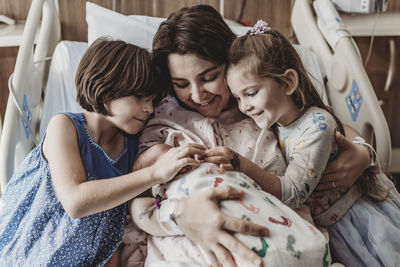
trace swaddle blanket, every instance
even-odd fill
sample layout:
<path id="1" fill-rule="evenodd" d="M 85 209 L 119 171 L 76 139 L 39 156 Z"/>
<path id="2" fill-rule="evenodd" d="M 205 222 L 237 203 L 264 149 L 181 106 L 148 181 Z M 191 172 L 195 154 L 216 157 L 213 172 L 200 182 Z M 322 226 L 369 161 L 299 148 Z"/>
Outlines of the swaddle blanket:
<path id="1" fill-rule="evenodd" d="M 174 181 L 153 188 L 153 194 L 158 194 L 169 199 L 177 199 L 184 198 L 196 192 L 224 185 L 229 185 L 244 190 L 244 195 L 241 199 L 225 200 L 220 203 L 222 211 L 230 215 L 268 227 L 271 235 L 267 237 L 258 237 L 240 234 L 234 235 L 264 259 L 264 266 L 329 266 L 331 261 L 327 241 L 322 233 L 311 224 L 303 219 L 294 211 L 270 194 L 262 191 L 259 185 L 241 172 L 233 171 L 222 171 L 216 164 L 204 163 Z M 208 265 L 208 261 L 197 245 L 186 238 L 182 237 L 164 239 L 153 237 L 151 242 L 155 244 L 158 249 L 156 253 L 150 249 L 146 265 L 156 266 L 160 255 L 163 261 L 204 266 Z M 237 266 L 251 266 L 251 264 L 234 255 Z"/>

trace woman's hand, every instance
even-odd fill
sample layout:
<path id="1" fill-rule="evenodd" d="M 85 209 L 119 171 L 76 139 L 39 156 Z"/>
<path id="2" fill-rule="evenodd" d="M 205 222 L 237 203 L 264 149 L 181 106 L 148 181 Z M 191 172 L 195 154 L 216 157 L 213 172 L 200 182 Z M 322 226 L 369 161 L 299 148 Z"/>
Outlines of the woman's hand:
<path id="1" fill-rule="evenodd" d="M 175 177 L 181 169 L 187 166 L 199 165 L 202 162 L 196 158 L 202 158 L 205 152 L 205 148 L 203 145 L 195 144 L 188 144 L 169 149 L 166 153 L 159 158 L 157 160 L 150 168 L 152 168 L 152 173 L 153 177 L 159 181 L 159 183 L 163 183 L 168 181 Z"/>
<path id="2" fill-rule="evenodd" d="M 322 195 L 328 192 L 335 191 L 347 188 L 353 185 L 354 183 L 369 165 L 370 161 L 369 151 L 364 146 L 353 144 L 349 139 L 338 132 L 336 132 L 335 138 L 340 148 L 340 152 L 337 158 L 328 164 L 318 186 L 316 187 L 315 192 L 318 195 Z"/>
<path id="3" fill-rule="evenodd" d="M 267 236 L 269 233 L 268 228 L 257 225 L 251 222 L 232 217 L 221 212 L 218 202 L 227 199 L 240 198 L 242 195 L 242 191 L 228 186 L 221 186 L 205 191 L 196 194 L 186 199 L 178 200 L 175 212 L 175 220 L 182 232 L 201 247 L 211 261 L 212 266 L 236 266 L 231 253 L 235 253 L 240 256 L 245 260 L 252 262 L 257 266 L 262 266 L 262 259 L 254 252 L 233 236 L 230 232 L 235 232 L 259 236 Z"/>
<path id="4" fill-rule="evenodd" d="M 205 162 L 210 162 L 214 163 L 219 164 L 221 169 L 226 170 L 232 171 L 233 170 L 240 170 L 241 164 L 241 156 L 236 152 L 229 148 L 225 146 L 217 146 L 219 147 L 212 148 L 207 150 L 203 158 Z"/>

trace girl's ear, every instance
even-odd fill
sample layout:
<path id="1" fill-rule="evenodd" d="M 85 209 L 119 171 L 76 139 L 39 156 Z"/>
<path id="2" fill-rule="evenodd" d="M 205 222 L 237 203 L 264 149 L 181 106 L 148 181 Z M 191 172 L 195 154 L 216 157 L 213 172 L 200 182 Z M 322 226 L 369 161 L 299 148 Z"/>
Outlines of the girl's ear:
<path id="1" fill-rule="evenodd" d="M 288 69 L 284 72 L 283 76 L 286 83 L 285 94 L 288 96 L 292 95 L 294 93 L 298 86 L 299 81 L 298 80 L 298 76 L 297 71 L 296 71 L 293 69 Z"/>

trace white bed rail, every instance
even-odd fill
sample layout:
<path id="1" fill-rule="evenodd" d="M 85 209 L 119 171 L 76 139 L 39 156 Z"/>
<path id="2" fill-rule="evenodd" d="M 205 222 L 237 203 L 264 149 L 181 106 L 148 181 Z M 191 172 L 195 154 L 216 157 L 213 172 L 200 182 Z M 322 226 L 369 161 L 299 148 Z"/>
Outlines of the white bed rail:
<path id="1" fill-rule="evenodd" d="M 16 61 L 14 72 L 10 77 L 9 84 L 10 93 L 8 99 L 4 122 L 2 135 L 0 141 L 0 186 L 2 193 L 7 183 L 22 161 L 31 150 L 36 142 L 39 124 L 41 108 L 41 96 L 46 84 L 50 59 L 56 45 L 60 39 L 60 24 L 55 0 L 33 0 L 30 7 Z M 35 47 L 34 42 L 36 31 L 40 24 L 40 31 Z M 39 21 L 42 15 L 42 22 Z"/>
<path id="2" fill-rule="evenodd" d="M 335 114 L 346 124 L 355 128 L 369 142 L 376 145 L 376 150 L 383 170 L 387 170 L 390 165 L 391 155 L 391 140 L 387 123 L 371 83 L 363 66 L 362 61 L 358 53 L 350 36 L 343 37 L 337 42 L 334 54 L 329 47 L 327 42 L 317 26 L 316 19 L 313 14 L 309 0 L 296 0 L 293 7 L 291 18 L 291 23 L 297 38 L 300 44 L 308 47 L 318 54 L 322 61 L 327 77 L 327 92 L 330 104 L 334 107 Z M 362 100 L 361 106 L 355 107 L 359 109 L 358 113 L 352 116 L 348 108 L 348 97 L 354 88 L 357 88 Z M 361 103 L 354 103 L 358 105 Z"/>

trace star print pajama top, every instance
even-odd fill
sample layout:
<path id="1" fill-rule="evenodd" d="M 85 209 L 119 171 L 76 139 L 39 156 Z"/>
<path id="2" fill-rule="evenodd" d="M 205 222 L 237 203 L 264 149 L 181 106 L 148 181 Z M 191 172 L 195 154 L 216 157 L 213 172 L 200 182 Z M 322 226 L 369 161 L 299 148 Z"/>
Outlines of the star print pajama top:
<path id="1" fill-rule="evenodd" d="M 337 146 L 334 139 L 334 135 L 337 125 L 332 115 L 325 110 L 314 107 L 307 110 L 304 115 L 286 127 L 278 127 L 280 145 L 288 164 L 285 174 L 281 177 L 282 187 L 282 202 L 294 208 L 305 202 L 310 208 L 315 224 L 327 227 L 329 235 L 331 252 L 334 260 L 349 266 L 397 266 L 400 262 L 400 197 L 398 192 L 391 181 L 383 174 L 378 175 L 380 181 L 389 191 L 389 199 L 378 203 L 361 196 L 360 188 L 355 184 L 351 188 L 328 194 L 321 197 L 314 196 L 313 191 L 319 181 L 327 163 L 335 158 L 337 151 Z"/>

